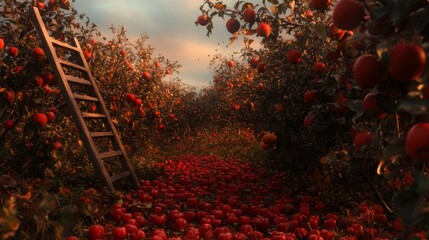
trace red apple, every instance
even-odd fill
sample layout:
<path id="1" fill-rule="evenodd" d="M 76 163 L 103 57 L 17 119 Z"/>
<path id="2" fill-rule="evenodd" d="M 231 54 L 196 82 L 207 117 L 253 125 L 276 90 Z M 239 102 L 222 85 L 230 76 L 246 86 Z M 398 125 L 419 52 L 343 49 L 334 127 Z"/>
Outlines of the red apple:
<path id="1" fill-rule="evenodd" d="M 237 232 L 239 233 L 234 233 L 233 238 L 231 239 L 236 240 L 246 240 L 247 238 L 245 234 L 241 233 Z"/>
<path id="2" fill-rule="evenodd" d="M 4 48 L 5 44 L 3 39 L 1 37 L 0 40 L 0 50 L 2 50 Z"/>
<path id="3" fill-rule="evenodd" d="M 142 99 L 136 98 L 134 101 L 134 105 L 139 106 L 143 105 L 142 104 Z"/>
<path id="4" fill-rule="evenodd" d="M 308 231 L 303 227 L 299 227 L 295 229 L 294 231 L 295 235 L 299 238 L 297 239 L 305 239 L 307 237 L 308 233 Z"/>
<path id="5" fill-rule="evenodd" d="M 252 226 L 248 224 L 244 224 L 243 226 L 242 224 L 239 230 L 239 232 L 244 234 L 247 235 L 251 232 L 253 231 L 253 230 Z"/>
<path id="6" fill-rule="evenodd" d="M 200 240 L 200 233 L 198 229 L 194 227 L 190 227 L 186 230 L 185 234 L 184 234 L 182 239 L 185 240 Z"/>
<path id="7" fill-rule="evenodd" d="M 142 72 L 144 73 L 142 74 L 144 79 L 148 81 L 151 80 L 151 76 L 149 72 L 145 71 L 146 72 Z"/>
<path id="8" fill-rule="evenodd" d="M 372 143 L 372 133 L 370 132 L 360 132 L 358 133 L 357 133 L 354 139 L 354 147 L 358 150 L 359 150 L 364 146 L 370 146 Z"/>
<path id="9" fill-rule="evenodd" d="M 267 68 L 266 64 L 262 62 L 259 62 L 257 66 L 257 70 L 259 73 L 263 73 L 266 72 Z"/>
<path id="10" fill-rule="evenodd" d="M 13 103 L 15 100 L 15 92 L 11 90 L 7 90 L 9 91 L 5 91 L 3 95 L 3 96 L 5 99 L 9 104 L 13 104 Z"/>
<path id="11" fill-rule="evenodd" d="M 243 13 L 243 17 L 242 17 L 245 22 L 249 23 L 253 23 L 255 21 L 256 17 L 256 13 L 253 9 L 249 8 L 247 8 Z"/>
<path id="12" fill-rule="evenodd" d="M 424 70 L 426 65 L 426 54 L 423 48 L 416 44 L 396 44 L 391 50 L 389 59 L 388 72 L 392 78 L 398 81 L 411 81 L 416 80 L 420 77 Z"/>
<path id="13" fill-rule="evenodd" d="M 137 233 L 136 232 L 138 231 L 138 227 L 134 224 L 131 224 L 135 222 L 131 221 L 135 219 L 129 219 L 125 222 L 130 222 L 126 224 L 125 223 L 125 227 L 127 234 Z"/>
<path id="14" fill-rule="evenodd" d="M 17 47 L 9 47 L 7 50 L 8 55 L 9 55 L 13 57 L 17 57 L 19 53 L 19 51 Z"/>
<path id="15" fill-rule="evenodd" d="M 276 112 L 280 113 L 281 114 L 285 113 L 286 109 L 286 107 L 281 103 L 275 103 L 273 106 Z"/>
<path id="16" fill-rule="evenodd" d="M 114 227 L 112 234 L 114 238 L 114 240 L 125 240 L 123 239 L 127 238 L 127 231 L 125 227 L 116 227 L 115 229 Z"/>
<path id="17" fill-rule="evenodd" d="M 262 141 L 266 144 L 271 145 L 276 143 L 278 138 L 276 134 L 267 132 L 268 133 L 265 133 L 262 139 Z"/>
<path id="18" fill-rule="evenodd" d="M 381 119 L 385 118 L 387 115 L 387 113 L 380 108 L 379 102 L 375 93 L 368 93 L 364 98 L 362 102 L 362 110 L 363 112 L 370 111 L 376 118 Z"/>
<path id="19" fill-rule="evenodd" d="M 314 118 L 309 116 L 306 116 L 304 119 L 304 127 L 308 127 L 312 125 L 314 121 Z"/>
<path id="20" fill-rule="evenodd" d="M 135 219 L 137 222 L 138 227 L 142 227 L 146 225 L 146 219 L 142 216 L 136 216 Z"/>
<path id="21" fill-rule="evenodd" d="M 55 121 L 56 117 L 54 112 L 50 111 L 49 111 L 45 113 L 47 117 L 48 121 L 48 123 L 53 123 Z"/>
<path id="22" fill-rule="evenodd" d="M 334 7 L 332 14 L 333 24 L 338 28 L 344 30 L 352 30 L 356 28 L 363 20 L 365 16 L 365 8 L 363 4 L 355 0 L 339 0 Z"/>
<path id="23" fill-rule="evenodd" d="M 384 76 L 385 72 L 385 68 L 381 62 L 379 61 L 377 56 L 369 54 L 364 54 L 359 57 L 355 62 L 353 66 L 353 74 L 355 80 L 361 88 L 370 88 L 374 87 L 383 81 Z"/>
<path id="24" fill-rule="evenodd" d="M 257 33 L 258 36 L 267 37 L 271 34 L 271 26 L 269 24 L 265 23 L 260 23 L 257 27 L 256 29 Z"/>
<path id="25" fill-rule="evenodd" d="M 306 103 L 310 104 L 315 102 L 317 97 L 317 92 L 314 90 L 309 90 L 304 93 L 304 103 Z"/>
<path id="26" fill-rule="evenodd" d="M 55 82 L 55 77 L 53 73 L 48 71 L 44 71 L 46 72 L 42 72 L 40 76 L 42 79 L 44 84 L 50 84 L 54 85 L 56 81 Z"/>
<path id="27" fill-rule="evenodd" d="M 189 222 L 191 222 L 195 219 L 196 213 L 195 211 L 188 211 L 184 212 L 184 218 Z"/>
<path id="28" fill-rule="evenodd" d="M 325 218 L 324 224 L 324 228 L 332 230 L 336 228 L 337 226 L 337 220 L 332 218 L 327 218 L 326 220 Z"/>
<path id="29" fill-rule="evenodd" d="M 325 59 L 331 62 L 335 62 L 338 61 L 338 60 L 341 56 L 341 51 L 337 49 L 336 50 L 328 51 L 327 52 L 325 56 Z"/>
<path id="30" fill-rule="evenodd" d="M 52 89 L 48 84 L 44 84 L 42 87 L 46 94 L 51 94 L 52 93 Z"/>
<path id="31" fill-rule="evenodd" d="M 320 10 L 326 10 L 330 4 L 331 2 L 331 0 L 310 0 L 310 4 L 313 9 Z"/>
<path id="32" fill-rule="evenodd" d="M 313 71 L 316 73 L 324 73 L 326 69 L 326 67 L 325 63 L 321 62 L 318 62 L 314 63 L 313 67 Z"/>
<path id="33" fill-rule="evenodd" d="M 146 237 L 146 235 L 144 231 L 140 229 L 138 229 L 137 232 L 133 233 L 130 234 L 130 240 L 144 240 Z"/>
<path id="34" fill-rule="evenodd" d="M 325 240 L 333 240 L 335 236 L 334 232 L 330 231 L 326 229 L 322 229 L 320 232 L 320 236 Z"/>
<path id="35" fill-rule="evenodd" d="M 302 52 L 298 50 L 294 49 L 293 50 L 289 50 L 287 54 L 287 61 L 290 63 L 296 64 L 300 62 L 301 62 L 302 58 Z"/>
<path id="36" fill-rule="evenodd" d="M 188 221 L 186 219 L 182 218 L 177 218 L 175 222 L 174 223 L 174 229 L 177 231 L 184 231 L 188 226 Z"/>
<path id="37" fill-rule="evenodd" d="M 228 62 L 228 66 L 231 68 L 235 66 L 235 62 L 233 60 L 229 60 Z"/>
<path id="38" fill-rule="evenodd" d="M 418 123 L 412 126 L 407 133 L 406 140 L 406 146 L 407 152 L 411 157 L 420 162 L 429 163 L 429 143 L 427 140 L 429 136 L 429 123 Z"/>
<path id="39" fill-rule="evenodd" d="M 45 56 L 45 52 L 44 52 L 43 48 L 38 47 L 33 49 L 32 49 L 31 53 L 32 57 L 38 60 L 40 58 L 44 56 Z"/>
<path id="40" fill-rule="evenodd" d="M 166 223 L 167 218 L 165 214 L 158 215 L 154 214 L 151 214 L 150 217 L 151 220 L 154 225 L 159 226 L 165 225 Z"/>
<path id="41" fill-rule="evenodd" d="M 46 115 L 47 114 L 41 113 L 35 113 L 32 117 L 33 122 L 38 126 L 42 127 L 46 125 L 48 123 L 48 119 Z"/>
<path id="42" fill-rule="evenodd" d="M 219 240 L 232 240 L 233 236 L 231 232 L 223 232 L 219 233 L 219 234 L 217 238 Z"/>
<path id="43" fill-rule="evenodd" d="M 164 229 L 156 229 L 149 235 L 151 235 L 151 239 L 162 240 L 167 240 L 167 237 L 166 233 Z"/>
<path id="44" fill-rule="evenodd" d="M 45 3 L 43 2 L 37 2 L 36 6 L 40 9 L 45 9 L 46 7 Z"/>
<path id="45" fill-rule="evenodd" d="M 103 239 L 104 237 L 104 227 L 100 225 L 96 224 L 95 225 L 91 225 L 89 228 L 88 237 L 89 240 L 96 240 Z"/>
<path id="46" fill-rule="evenodd" d="M 240 28 L 241 26 L 238 20 L 234 18 L 231 18 L 227 21 L 226 26 L 227 30 L 232 34 L 236 33 Z"/>
<path id="47" fill-rule="evenodd" d="M 126 96 L 127 101 L 131 102 L 132 103 L 135 101 L 136 97 L 134 94 L 130 93 L 129 92 Z"/>
<path id="48" fill-rule="evenodd" d="M 335 104 L 337 105 L 339 113 L 340 112 L 347 112 L 351 109 L 346 105 L 348 101 L 349 100 L 345 97 L 340 97 L 336 100 Z"/>
<path id="49" fill-rule="evenodd" d="M 197 19 L 198 24 L 202 26 L 206 26 L 209 22 L 209 20 L 208 16 L 204 14 L 205 15 L 200 15 Z"/>
<path id="50" fill-rule="evenodd" d="M 53 9 L 55 6 L 57 0 L 49 0 L 48 3 L 48 7 L 51 9 Z"/>
<path id="51" fill-rule="evenodd" d="M 255 69 L 256 69 L 258 65 L 260 60 L 259 57 L 253 57 L 249 62 L 251 67 Z"/>
<path id="52" fill-rule="evenodd" d="M 90 60 L 92 58 L 92 54 L 89 50 L 85 48 L 85 49 L 82 50 L 83 53 L 86 60 Z"/>
<path id="53" fill-rule="evenodd" d="M 165 127 L 165 125 L 161 123 L 156 126 L 157 130 L 163 130 Z"/>
<path id="54" fill-rule="evenodd" d="M 41 87 L 43 84 L 43 79 L 41 77 L 37 76 L 35 78 L 35 82 L 34 83 L 36 87 Z"/>
<path id="55" fill-rule="evenodd" d="M 248 238 L 252 240 L 262 240 L 264 237 L 263 233 L 259 231 L 253 231 L 248 234 Z"/>
<path id="56" fill-rule="evenodd" d="M 199 230 L 200 235 L 203 236 L 208 232 L 212 231 L 213 230 L 211 225 L 207 223 L 204 223 L 200 225 Z"/>
<path id="57" fill-rule="evenodd" d="M 12 120 L 6 120 L 3 125 L 5 129 L 11 129 L 15 126 L 15 122 Z"/>

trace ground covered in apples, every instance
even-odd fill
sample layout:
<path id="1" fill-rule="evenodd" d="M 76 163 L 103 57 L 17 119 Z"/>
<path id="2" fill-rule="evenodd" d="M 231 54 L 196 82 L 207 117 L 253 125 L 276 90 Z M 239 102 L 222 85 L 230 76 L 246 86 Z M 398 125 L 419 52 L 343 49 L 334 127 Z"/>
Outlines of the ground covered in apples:
<path id="1" fill-rule="evenodd" d="M 353 207 L 340 212 L 327 208 L 322 198 L 298 193 L 294 190 L 297 184 L 291 176 L 284 172 L 278 172 L 232 158 L 224 159 L 217 157 L 188 155 L 166 160 L 158 164 L 159 175 L 153 180 L 141 180 L 140 188 L 123 195 L 116 205 L 112 206 L 105 223 L 99 225 L 104 228 L 104 237 L 108 239 L 121 239 L 113 238 L 118 228 L 125 227 L 128 236 L 132 239 L 130 235 L 136 232 L 148 239 L 272 239 L 309 239 L 313 240 L 332 239 L 392 239 L 400 234 L 401 226 L 400 221 L 391 216 L 377 203 L 366 201 L 358 203 Z M 415 236 L 425 235 L 418 231 L 414 231 Z"/>

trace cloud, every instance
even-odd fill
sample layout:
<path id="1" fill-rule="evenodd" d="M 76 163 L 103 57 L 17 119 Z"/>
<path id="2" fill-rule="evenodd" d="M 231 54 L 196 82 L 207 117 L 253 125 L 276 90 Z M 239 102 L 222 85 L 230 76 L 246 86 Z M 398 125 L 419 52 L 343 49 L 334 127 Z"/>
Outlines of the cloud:
<path id="1" fill-rule="evenodd" d="M 178 77 L 185 83 L 190 85 L 194 85 L 199 88 L 204 85 L 208 85 L 211 80 L 211 73 L 208 67 L 210 61 L 217 50 L 225 55 L 229 55 L 234 51 L 238 51 L 241 46 L 241 42 L 237 41 L 232 48 L 226 48 L 231 35 L 225 30 L 225 19 L 215 19 L 213 33 L 210 37 L 206 37 L 206 31 L 205 27 L 194 25 L 196 19 L 200 14 L 199 7 L 203 1 L 189 0 L 129 0 L 121 2 L 114 0 L 76 0 L 73 6 L 81 13 L 85 13 L 98 27 L 103 36 L 109 37 L 112 34 L 108 28 L 112 25 L 117 27 L 124 26 L 127 32 L 127 37 L 132 41 L 138 39 L 143 33 L 147 33 L 149 37 L 148 43 L 154 48 L 156 54 L 160 54 L 171 60 L 178 61 L 182 66 Z M 227 0 L 223 2 L 230 5 L 235 1 Z"/>

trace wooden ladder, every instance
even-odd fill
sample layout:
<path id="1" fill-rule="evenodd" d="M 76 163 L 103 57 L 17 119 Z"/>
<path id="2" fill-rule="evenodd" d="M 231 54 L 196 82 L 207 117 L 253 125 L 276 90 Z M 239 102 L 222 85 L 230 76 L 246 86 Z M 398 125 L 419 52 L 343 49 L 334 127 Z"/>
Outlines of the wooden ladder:
<path id="1" fill-rule="evenodd" d="M 57 83 L 62 93 L 79 132 L 80 136 L 95 170 L 104 183 L 112 192 L 116 192 L 113 182 L 128 177 L 132 177 L 134 184 L 138 186 L 139 182 L 120 139 L 119 135 L 114 125 L 92 74 L 88 63 L 77 39 L 74 37 L 74 46 L 55 39 L 50 37 L 39 11 L 37 7 L 31 7 L 30 14 L 33 22 L 37 30 L 56 78 Z M 121 172 L 113 175 L 110 175 L 104 163 L 108 161 L 109 165 L 120 164 Z M 90 105 L 96 106 L 96 111 L 88 111 Z"/>

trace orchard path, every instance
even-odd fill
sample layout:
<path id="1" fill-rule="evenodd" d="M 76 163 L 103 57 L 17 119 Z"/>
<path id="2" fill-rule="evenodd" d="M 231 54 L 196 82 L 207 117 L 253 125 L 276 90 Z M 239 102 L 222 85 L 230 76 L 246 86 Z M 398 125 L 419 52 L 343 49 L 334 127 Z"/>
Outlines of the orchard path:
<path id="1" fill-rule="evenodd" d="M 121 204 L 114 205 L 107 219 L 111 223 L 105 232 L 108 236 L 114 227 L 124 225 L 129 222 L 136 222 L 128 219 L 138 219 L 137 225 L 146 235 L 147 239 L 261 239 L 265 238 L 272 239 L 390 239 L 399 232 L 397 222 L 389 221 L 382 208 L 378 204 L 362 203 L 354 209 L 349 209 L 348 213 L 329 212 L 325 207 L 323 200 L 313 196 L 293 194 L 291 187 L 294 183 L 286 173 L 269 171 L 263 167 L 253 165 L 234 159 L 223 159 L 218 157 L 187 155 L 168 160 L 158 164 L 159 176 L 153 180 L 141 180 L 141 185 L 139 189 L 123 196 Z"/>

